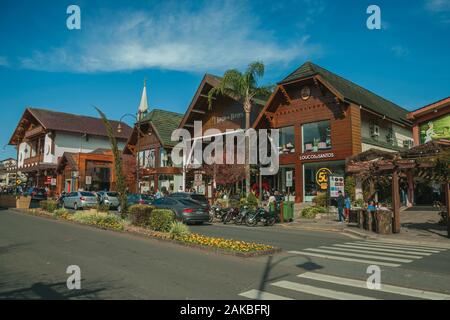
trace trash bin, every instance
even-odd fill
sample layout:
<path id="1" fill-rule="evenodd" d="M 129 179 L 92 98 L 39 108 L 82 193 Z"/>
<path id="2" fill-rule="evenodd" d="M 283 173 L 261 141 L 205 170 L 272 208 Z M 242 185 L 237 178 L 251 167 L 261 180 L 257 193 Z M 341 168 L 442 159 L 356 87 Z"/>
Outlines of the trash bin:
<path id="1" fill-rule="evenodd" d="M 358 209 L 350 209 L 349 214 L 349 223 L 357 223 L 359 222 L 358 215 L 358 211 L 361 211 Z"/>
<path id="2" fill-rule="evenodd" d="M 283 204 L 283 217 L 284 221 L 288 221 L 289 222 L 293 221 L 294 213 L 294 202 L 292 201 L 284 201 Z"/>
<path id="3" fill-rule="evenodd" d="M 388 234 L 392 233 L 392 219 L 393 215 L 391 211 L 387 210 L 380 210 L 376 212 L 375 217 L 375 225 L 376 223 L 375 231 L 380 234 Z"/>

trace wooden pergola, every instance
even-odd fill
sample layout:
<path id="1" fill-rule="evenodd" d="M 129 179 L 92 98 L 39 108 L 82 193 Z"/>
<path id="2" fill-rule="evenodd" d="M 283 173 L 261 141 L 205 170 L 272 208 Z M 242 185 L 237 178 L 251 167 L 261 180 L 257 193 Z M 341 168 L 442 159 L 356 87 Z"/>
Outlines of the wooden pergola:
<path id="1" fill-rule="evenodd" d="M 389 152 L 375 149 L 371 149 L 346 159 L 346 173 L 359 178 L 363 181 L 369 182 L 371 190 L 373 187 L 373 183 L 378 178 L 390 179 L 392 196 L 393 225 L 392 229 L 394 233 L 400 233 L 400 196 L 399 181 L 400 177 L 406 177 L 408 184 L 408 198 L 412 203 L 414 187 L 414 181 L 434 181 L 443 185 L 443 189 L 445 194 L 447 221 L 447 230 L 449 238 L 450 236 L 450 191 L 449 187 L 450 163 L 450 140 L 446 139 L 439 139 L 417 146 L 405 151 L 399 152 Z"/>

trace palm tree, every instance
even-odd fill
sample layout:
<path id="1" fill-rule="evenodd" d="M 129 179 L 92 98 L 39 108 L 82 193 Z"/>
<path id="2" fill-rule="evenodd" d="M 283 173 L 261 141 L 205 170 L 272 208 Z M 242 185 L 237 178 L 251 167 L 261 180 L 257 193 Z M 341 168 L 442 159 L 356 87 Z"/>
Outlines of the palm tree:
<path id="1" fill-rule="evenodd" d="M 258 79 L 263 77 L 265 69 L 264 64 L 259 61 L 250 63 L 245 72 L 243 73 L 235 69 L 228 70 L 225 72 L 218 85 L 209 91 L 208 96 L 209 108 L 211 108 L 214 96 L 223 95 L 233 98 L 242 103 L 245 116 L 245 128 L 246 130 L 250 128 L 250 117 L 253 100 L 256 97 L 266 97 L 270 95 L 272 90 L 272 86 L 258 86 Z M 250 175 L 249 152 L 249 141 L 248 136 L 246 136 L 245 143 L 245 165 L 246 193 L 250 194 Z"/>

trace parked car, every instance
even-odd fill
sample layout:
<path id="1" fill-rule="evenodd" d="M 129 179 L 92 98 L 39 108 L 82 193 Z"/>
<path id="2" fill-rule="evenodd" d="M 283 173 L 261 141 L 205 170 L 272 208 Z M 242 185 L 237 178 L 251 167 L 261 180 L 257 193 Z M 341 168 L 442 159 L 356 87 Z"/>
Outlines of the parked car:
<path id="1" fill-rule="evenodd" d="M 72 192 L 66 195 L 63 200 L 63 207 L 66 208 L 71 208 L 75 210 L 81 209 L 89 207 L 93 207 L 97 205 L 97 199 L 96 195 L 91 192 L 79 191 L 77 192 Z"/>
<path id="2" fill-rule="evenodd" d="M 47 199 L 47 193 L 45 189 L 44 188 L 40 188 L 32 187 L 25 191 L 24 194 L 26 196 L 30 196 L 32 200 L 42 201 Z"/>
<path id="3" fill-rule="evenodd" d="M 114 208 L 115 209 L 119 208 L 120 204 L 119 196 L 117 192 L 103 191 L 101 191 L 96 193 L 97 194 L 99 203 L 102 204 L 108 205 L 110 208 Z"/>
<path id="4" fill-rule="evenodd" d="M 148 205 L 152 204 L 153 198 L 152 196 L 145 194 L 129 194 L 127 197 L 127 204 L 130 205 L 128 206 L 137 204 Z"/>
<path id="5" fill-rule="evenodd" d="M 201 224 L 210 221 L 209 208 L 196 201 L 190 199 L 179 197 L 165 197 L 154 200 L 152 204 L 157 208 L 171 210 L 175 215 L 177 219 L 187 224 L 190 223 L 199 223 Z"/>
<path id="6" fill-rule="evenodd" d="M 205 195 L 200 194 L 184 192 L 175 192 L 177 193 L 173 193 L 168 197 L 174 198 L 181 199 L 189 199 L 198 202 L 203 205 L 209 207 L 209 202 Z"/>

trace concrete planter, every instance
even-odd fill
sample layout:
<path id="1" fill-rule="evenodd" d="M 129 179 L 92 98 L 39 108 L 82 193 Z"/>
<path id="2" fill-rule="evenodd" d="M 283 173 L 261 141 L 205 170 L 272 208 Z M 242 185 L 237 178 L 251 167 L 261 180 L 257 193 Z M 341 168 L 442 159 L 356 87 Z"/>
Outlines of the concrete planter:
<path id="1" fill-rule="evenodd" d="M 16 208 L 21 209 L 29 209 L 30 207 L 31 201 L 31 197 L 19 196 L 21 197 L 17 198 L 16 204 Z"/>
<path id="2" fill-rule="evenodd" d="M 12 195 L 1 195 L 0 198 L 0 207 L 7 208 L 15 208 L 17 204 L 16 201 L 16 196 Z"/>

